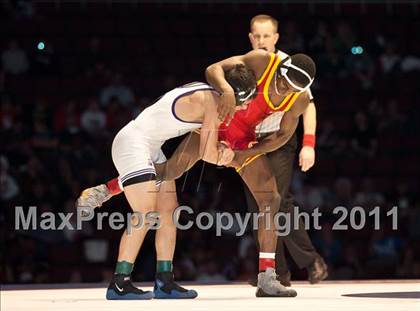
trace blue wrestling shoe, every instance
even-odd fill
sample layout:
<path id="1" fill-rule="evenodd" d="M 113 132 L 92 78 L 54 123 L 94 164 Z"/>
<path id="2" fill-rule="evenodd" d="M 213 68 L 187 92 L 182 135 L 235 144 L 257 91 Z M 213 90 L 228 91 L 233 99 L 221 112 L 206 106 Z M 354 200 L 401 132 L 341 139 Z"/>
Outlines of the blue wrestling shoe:
<path id="1" fill-rule="evenodd" d="M 106 297 L 107 300 L 145 300 L 154 298 L 154 295 L 152 291 L 144 291 L 137 288 L 133 285 L 131 281 L 130 276 L 122 274 L 115 274 L 107 290 Z"/>
<path id="2" fill-rule="evenodd" d="M 193 299 L 197 297 L 198 293 L 194 290 L 188 290 L 180 286 L 174 282 L 173 273 L 171 272 L 160 272 L 156 274 L 156 278 L 154 288 L 154 295 L 155 299 Z"/>

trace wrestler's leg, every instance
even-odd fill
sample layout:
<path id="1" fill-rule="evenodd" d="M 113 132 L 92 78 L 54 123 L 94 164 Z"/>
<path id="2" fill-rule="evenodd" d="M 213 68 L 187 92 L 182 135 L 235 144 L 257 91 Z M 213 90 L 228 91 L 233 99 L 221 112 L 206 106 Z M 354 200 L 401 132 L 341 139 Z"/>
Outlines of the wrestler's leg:
<path id="1" fill-rule="evenodd" d="M 276 228 L 274 221 L 274 216 L 277 212 L 279 208 L 281 199 L 277 189 L 277 185 L 266 156 L 262 155 L 241 169 L 240 174 L 242 178 L 253 195 L 257 203 L 260 213 L 264 213 L 263 217 L 258 217 L 258 239 L 260 248 L 259 259 L 259 270 L 256 297 L 294 297 L 298 294 L 292 289 L 285 288 L 276 278 L 275 267 L 275 253 L 277 241 Z"/>
<path id="2" fill-rule="evenodd" d="M 124 187 L 124 193 L 130 206 L 134 212 L 138 212 L 139 217 L 145 217 L 148 213 L 156 210 L 157 195 L 155 181 L 150 181 L 138 183 Z M 130 235 L 126 230 L 123 235 L 120 244 L 120 248 L 118 257 L 118 261 L 125 261 L 134 263 L 144 238 L 148 230 L 148 227 L 144 222 L 141 228 L 133 230 Z M 136 227 L 137 222 L 132 224 Z M 132 220 L 136 220 L 135 216 Z"/>
<path id="3" fill-rule="evenodd" d="M 198 295 L 196 291 L 192 290 L 188 290 L 175 283 L 173 273 L 173 259 L 176 242 L 176 226 L 173 220 L 173 215 L 175 210 L 178 206 L 175 183 L 174 181 L 164 181 L 160 186 L 157 197 L 157 211 L 159 214 L 160 226 L 156 233 L 155 244 L 157 254 L 156 275 L 156 280 L 154 288 L 154 292 L 155 298 L 166 299 L 194 298 Z"/>
<path id="4" fill-rule="evenodd" d="M 259 217 L 258 222 L 258 239 L 260 252 L 271 253 L 275 253 L 277 237 L 273 219 L 274 215 L 278 211 L 280 204 L 280 196 L 277 190 L 275 178 L 271 172 L 271 168 L 267 159 L 266 156 L 260 156 L 242 169 L 239 174 L 244 181 L 254 197 L 257 203 L 260 213 L 267 213 L 270 215 L 263 217 Z"/>
<path id="5" fill-rule="evenodd" d="M 200 158 L 199 153 L 200 139 L 200 135 L 195 132 L 190 132 L 179 145 L 171 157 L 165 163 L 161 164 L 155 166 L 158 179 L 163 180 L 174 180 L 180 177 L 194 165 Z"/>
<path id="6" fill-rule="evenodd" d="M 192 132 L 187 135 L 177 148 L 171 158 L 164 163 L 160 164 L 155 164 L 157 179 L 164 180 L 173 180 L 179 178 L 182 174 L 190 169 L 200 158 L 199 154 L 200 134 Z M 112 197 L 119 194 L 123 191 L 122 187 L 117 177 L 104 184 L 85 189 L 81 194 L 76 203 L 76 207 L 81 210 L 88 209 L 93 209 L 101 206 Z"/>
<path id="7" fill-rule="evenodd" d="M 124 188 L 124 193 L 130 206 L 134 212 L 137 212 L 136 217 L 132 216 L 132 225 L 135 226 L 139 225 L 141 227 L 136 229 L 132 228 L 132 231 L 125 230 L 121 238 L 119 248 L 118 261 L 116 267 L 115 273 L 111 281 L 106 294 L 107 299 L 150 299 L 154 296 L 152 292 L 148 291 L 144 292 L 133 286 L 130 279 L 131 273 L 133 269 L 135 260 L 148 230 L 148 226 L 143 222 L 141 224 L 138 222 L 144 220 L 147 213 L 155 211 L 157 198 L 155 180 L 136 183 L 129 185 Z"/>

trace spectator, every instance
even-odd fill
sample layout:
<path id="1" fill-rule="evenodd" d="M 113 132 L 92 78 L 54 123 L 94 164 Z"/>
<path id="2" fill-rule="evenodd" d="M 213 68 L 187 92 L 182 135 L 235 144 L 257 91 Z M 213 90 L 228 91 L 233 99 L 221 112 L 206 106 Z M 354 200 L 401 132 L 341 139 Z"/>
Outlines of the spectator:
<path id="1" fill-rule="evenodd" d="M 5 77 L 5 70 L 0 67 L 0 95 L 4 96 L 6 94 L 5 81 L 6 80 Z"/>
<path id="2" fill-rule="evenodd" d="M 83 60 L 84 60 L 83 69 L 85 73 L 89 76 L 104 75 L 107 69 L 106 60 L 105 54 L 101 46 L 101 41 L 98 37 L 93 37 L 90 41 L 88 50 Z"/>
<path id="3" fill-rule="evenodd" d="M 105 113 L 100 109 L 97 101 L 92 97 L 89 101 L 88 107 L 81 115 L 81 127 L 87 132 L 91 134 L 96 134 L 102 130 L 106 127 L 106 120 L 107 118 Z"/>
<path id="4" fill-rule="evenodd" d="M 14 10 L 15 16 L 19 19 L 31 19 L 35 17 L 36 17 L 36 10 L 32 1 L 23 0 L 19 0 L 17 1 L 13 1 L 14 3 Z"/>
<path id="5" fill-rule="evenodd" d="M 396 43 L 390 42 L 386 45 L 384 53 L 380 56 L 380 62 L 381 68 L 383 73 L 388 74 L 397 72 L 400 69 L 401 59 L 400 55 L 397 52 L 395 44 Z"/>
<path id="6" fill-rule="evenodd" d="M 347 55 L 350 53 L 351 49 L 355 44 L 357 40 L 352 27 L 346 22 L 342 21 L 337 25 L 336 32 L 336 36 L 334 40 L 335 49 L 337 50 L 339 54 L 343 55 Z"/>
<path id="7" fill-rule="evenodd" d="M 314 243 L 316 247 L 320 252 L 325 259 L 328 265 L 333 265 L 333 266 L 337 264 L 341 258 L 342 247 L 342 243 L 334 233 L 332 229 L 332 223 L 323 223 L 322 226 L 322 231 L 317 231 L 315 236 Z"/>
<path id="8" fill-rule="evenodd" d="M 383 104 L 381 100 L 375 97 L 370 102 L 368 106 L 368 118 L 372 120 L 376 120 L 379 121 L 378 124 L 378 130 L 379 132 L 382 128 L 381 123 L 379 120 L 384 120 L 385 116 L 384 113 L 385 113 Z"/>
<path id="9" fill-rule="evenodd" d="M 338 206 L 343 206 L 347 208 L 350 208 L 354 206 L 354 201 L 353 184 L 351 180 L 349 178 L 345 177 L 340 177 L 335 181 L 334 186 L 334 191 L 331 196 L 329 200 L 331 204 L 331 208 L 334 208 Z"/>
<path id="10" fill-rule="evenodd" d="M 40 122 L 44 124 L 47 128 L 48 130 L 52 128 L 52 120 L 53 112 L 52 114 L 53 107 L 51 107 L 50 103 L 44 98 L 39 98 L 41 99 L 37 100 L 34 108 L 32 114 L 32 118 L 31 123 L 34 127 L 36 125 L 35 124 Z"/>
<path id="11" fill-rule="evenodd" d="M 284 51 L 291 55 L 295 53 L 298 53 L 304 51 L 304 42 L 303 37 L 301 33 L 301 31 L 299 31 L 295 22 L 290 21 L 286 23 L 284 30 L 284 34 L 282 37 L 282 44 Z"/>
<path id="12" fill-rule="evenodd" d="M 9 97 L 7 96 L 2 96 L 0 106 L 0 130 L 11 130 L 15 124 L 16 123 L 17 115 L 17 109 L 13 106 L 11 101 Z"/>
<path id="13" fill-rule="evenodd" d="M 299 204 L 300 211 L 305 211 L 309 213 L 313 213 L 311 212 L 316 208 L 323 206 L 325 206 L 326 201 L 325 203 L 324 195 L 325 189 L 323 189 L 323 187 L 312 186 L 308 185 L 307 187 L 306 184 L 301 193 L 300 192 L 298 197 L 296 197 L 296 200 Z"/>
<path id="14" fill-rule="evenodd" d="M 408 278 L 415 277 L 416 278 L 420 276 L 420 274 L 414 275 L 413 276 L 413 271 L 415 271 L 416 261 L 415 261 L 413 248 L 408 248 L 404 250 L 403 259 L 400 265 L 398 266 L 397 271 L 397 275 L 400 277 L 404 278 Z"/>
<path id="15" fill-rule="evenodd" d="M 110 85 L 103 89 L 100 94 L 100 101 L 101 105 L 106 106 L 108 105 L 113 97 L 116 97 L 121 104 L 126 107 L 134 103 L 134 95 L 131 89 L 127 86 L 123 84 L 123 78 L 121 74 L 115 74 L 112 81 Z"/>
<path id="16" fill-rule="evenodd" d="M 407 182 L 399 182 L 396 186 L 396 192 L 397 197 L 396 198 L 397 206 L 400 208 L 404 208 L 402 209 L 409 208 L 413 203 L 413 198 L 411 194 L 410 193 L 410 188 Z"/>
<path id="17" fill-rule="evenodd" d="M 7 158 L 2 155 L 0 155 L 0 197 L 1 201 L 9 201 L 16 197 L 20 192 L 19 186 L 18 185 L 15 179 L 10 175 L 8 170 L 9 168 L 9 163 L 7 159 Z"/>
<path id="18" fill-rule="evenodd" d="M 353 244 L 344 246 L 342 251 L 343 255 L 338 267 L 335 272 L 334 278 L 339 279 L 344 279 L 346 280 L 351 279 L 355 279 L 359 278 L 362 272 L 362 265 L 359 259 L 357 248 Z"/>
<path id="19" fill-rule="evenodd" d="M 83 133 L 81 130 L 79 122 L 80 121 L 77 115 L 75 114 L 69 114 L 66 118 L 66 123 L 65 127 L 60 133 L 60 138 L 61 146 L 66 149 L 70 150 L 76 146 L 82 145 L 83 144 L 82 139 Z"/>
<path id="20" fill-rule="evenodd" d="M 340 145 L 339 141 L 343 140 L 342 136 L 336 128 L 334 124 L 331 120 L 325 120 L 320 126 L 318 137 L 317 139 L 318 149 L 324 156 L 328 156 L 340 154 L 344 151 L 340 149 L 341 143 Z"/>
<path id="21" fill-rule="evenodd" d="M 351 75 L 359 81 L 363 89 L 369 89 L 372 87 L 374 79 L 373 79 L 375 72 L 375 67 L 373 62 L 371 58 L 365 50 L 361 55 L 359 54 L 351 54 L 347 56 L 345 62 L 347 70 Z"/>
<path id="22" fill-rule="evenodd" d="M 66 126 L 67 120 L 70 116 L 75 118 L 76 119 L 80 118 L 79 117 L 79 113 L 77 109 L 77 102 L 73 99 L 68 99 L 64 104 L 60 104 L 55 110 L 54 115 L 54 129 L 57 133 L 58 132 L 62 131 Z"/>
<path id="23" fill-rule="evenodd" d="M 220 270 L 220 266 L 217 262 L 216 260 L 212 259 L 208 260 L 202 264 L 198 267 L 198 275 L 196 280 L 200 282 L 222 282 L 227 280 L 225 276 L 219 272 Z"/>
<path id="24" fill-rule="evenodd" d="M 370 245 L 371 245 L 371 258 L 367 264 L 367 268 L 369 269 L 370 277 L 383 277 L 387 276 L 390 272 L 394 273 L 396 269 L 399 259 L 399 255 L 401 246 L 401 242 L 399 238 L 394 234 L 386 234 L 383 228 L 380 230 L 374 230 L 372 238 Z"/>
<path id="25" fill-rule="evenodd" d="M 29 63 L 27 55 L 25 51 L 19 47 L 18 42 L 15 40 L 10 41 L 8 49 L 3 52 L 1 56 L 2 61 L 2 65 L 5 72 L 14 75 L 18 75 L 23 74 L 27 71 L 29 67 Z"/>
<path id="26" fill-rule="evenodd" d="M 367 115 L 363 112 L 359 111 L 355 116 L 355 123 L 351 133 L 351 145 L 352 149 L 356 154 L 364 157 L 368 157 L 372 158 L 376 154 L 377 146 L 377 141 L 376 128 L 370 124 Z"/>
<path id="27" fill-rule="evenodd" d="M 44 149 L 52 149 L 57 147 L 58 143 L 58 141 L 48 128 L 44 120 L 36 120 L 34 126 L 33 130 L 32 145 L 35 150 Z"/>
<path id="28" fill-rule="evenodd" d="M 420 70 L 420 58 L 416 56 L 412 55 L 407 55 L 409 56 L 404 57 L 401 64 L 401 69 L 403 72 L 418 71 Z"/>
<path id="29" fill-rule="evenodd" d="M 117 97 L 112 97 L 109 102 L 109 104 L 107 107 L 107 118 L 106 125 L 107 123 L 107 128 L 111 130 L 117 130 L 121 129 L 124 124 L 128 122 L 132 118 L 131 113 L 131 111 L 120 103 Z"/>
<path id="30" fill-rule="evenodd" d="M 406 123 L 407 118 L 405 114 L 400 111 L 398 101 L 394 98 L 390 98 L 387 102 L 386 110 L 382 119 L 380 120 L 379 127 L 380 130 L 386 132 L 392 132 L 401 131 Z"/>
<path id="31" fill-rule="evenodd" d="M 319 67 L 322 69 L 318 71 L 321 78 L 330 78 L 332 79 L 341 78 L 347 75 L 347 71 L 342 57 L 334 46 L 332 41 L 328 41 L 326 44 L 326 49 L 319 57 Z"/>
<path id="32" fill-rule="evenodd" d="M 385 197 L 380 192 L 376 191 L 374 182 L 369 178 L 365 178 L 362 182 L 360 192 L 356 193 L 355 200 L 355 204 L 362 206 L 364 208 L 379 206 L 382 206 L 385 202 Z"/>
<path id="33" fill-rule="evenodd" d="M 323 21 L 319 21 L 317 25 L 317 29 L 315 34 L 309 42 L 309 47 L 314 53 L 318 55 L 322 55 L 325 51 L 326 47 L 328 43 L 331 43 L 332 37 L 330 32 L 329 32 L 327 24 Z"/>

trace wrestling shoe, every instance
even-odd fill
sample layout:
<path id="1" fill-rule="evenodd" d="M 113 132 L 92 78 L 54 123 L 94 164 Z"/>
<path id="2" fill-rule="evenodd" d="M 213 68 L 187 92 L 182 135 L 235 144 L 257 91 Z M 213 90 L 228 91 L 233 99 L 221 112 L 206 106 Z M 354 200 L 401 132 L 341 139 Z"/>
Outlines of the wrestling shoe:
<path id="1" fill-rule="evenodd" d="M 311 284 L 315 284 L 320 282 L 328 277 L 328 268 L 324 260 L 319 256 L 317 256 L 314 261 L 311 265 L 307 267 L 308 275 L 308 279 Z"/>
<path id="2" fill-rule="evenodd" d="M 285 272 L 287 273 L 281 275 L 277 275 L 276 278 L 282 285 L 286 287 L 290 287 L 291 285 L 291 275 L 290 271 Z M 257 277 L 255 277 L 253 278 L 248 280 L 248 284 L 249 284 L 254 287 L 258 286 L 257 285 Z"/>
<path id="3" fill-rule="evenodd" d="M 193 299 L 197 297 L 198 293 L 193 289 L 188 290 L 180 286 L 174 282 L 173 273 L 171 272 L 160 272 L 156 274 L 156 278 L 154 288 L 154 295 L 155 299 Z"/>
<path id="4" fill-rule="evenodd" d="M 143 300 L 151 299 L 155 296 L 152 291 L 144 291 L 135 287 L 131 281 L 130 276 L 121 274 L 114 274 L 113 278 L 107 290 L 106 295 L 106 300 Z"/>
<path id="5" fill-rule="evenodd" d="M 107 186 L 104 184 L 103 184 L 83 190 L 80 196 L 77 200 L 76 204 L 76 208 L 80 211 L 82 216 L 86 217 L 92 213 L 95 208 L 102 206 L 102 204 L 108 200 L 112 197 Z"/>
<path id="6" fill-rule="evenodd" d="M 277 277 L 274 268 L 268 268 L 263 272 L 258 273 L 258 282 L 257 286 L 256 297 L 293 297 L 297 296 L 297 292 L 295 290 L 284 287 L 276 278 Z"/>

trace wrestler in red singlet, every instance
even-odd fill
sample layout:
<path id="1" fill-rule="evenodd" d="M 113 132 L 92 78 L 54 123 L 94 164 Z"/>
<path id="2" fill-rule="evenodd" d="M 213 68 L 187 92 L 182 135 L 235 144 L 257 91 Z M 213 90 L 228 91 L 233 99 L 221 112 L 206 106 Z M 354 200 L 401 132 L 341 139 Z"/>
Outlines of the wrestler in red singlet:
<path id="1" fill-rule="evenodd" d="M 255 127 L 272 113 L 280 111 L 285 112 L 290 109 L 290 108 L 298 97 L 300 93 L 293 93 L 289 95 L 278 105 L 274 106 L 269 98 L 268 89 L 277 67 L 281 60 L 279 54 L 271 54 L 270 62 L 259 80 L 257 84 L 257 95 L 249 104 L 247 108 L 248 109 L 236 111 L 228 127 L 225 122 L 220 125 L 219 130 L 219 141 L 223 141 L 227 143 L 230 148 L 234 150 L 242 150 L 251 147 L 251 144 L 256 141 Z"/>

